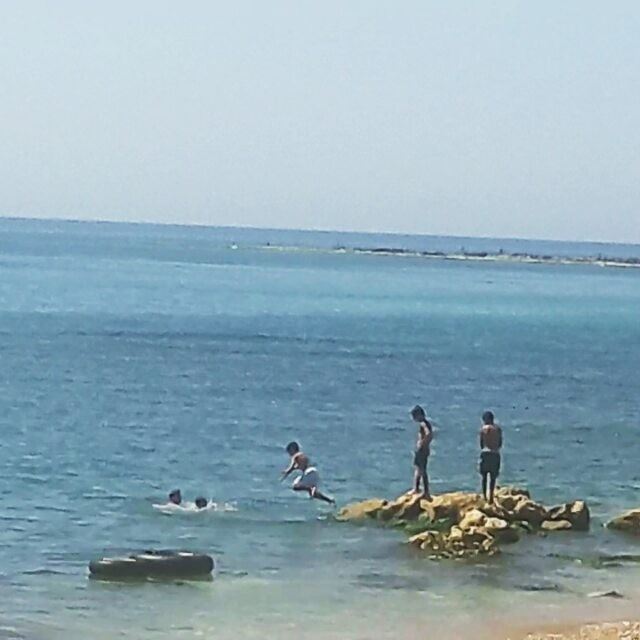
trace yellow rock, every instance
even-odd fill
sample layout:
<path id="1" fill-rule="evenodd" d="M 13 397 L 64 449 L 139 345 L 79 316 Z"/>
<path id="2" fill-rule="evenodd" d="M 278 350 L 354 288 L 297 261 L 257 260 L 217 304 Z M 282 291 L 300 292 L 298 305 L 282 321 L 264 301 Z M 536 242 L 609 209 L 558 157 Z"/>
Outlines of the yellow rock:
<path id="1" fill-rule="evenodd" d="M 590 513 L 588 507 L 584 501 L 577 501 L 554 507 L 548 510 L 548 514 L 547 519 L 553 521 L 567 521 L 571 523 L 573 529 L 579 531 L 588 531 L 590 523 Z"/>
<path id="2" fill-rule="evenodd" d="M 611 529 L 640 536 L 640 509 L 635 509 L 627 512 L 609 522 L 607 527 Z"/>
<path id="3" fill-rule="evenodd" d="M 405 494 L 392 501 L 376 499 L 350 505 L 342 509 L 336 518 L 340 520 L 375 520 L 408 526 L 406 531 L 421 532 L 409 538 L 409 544 L 428 552 L 432 558 L 468 558 L 479 554 L 492 555 L 499 552 L 499 544 L 515 542 L 519 539 L 519 526 L 527 525 L 529 529 L 541 527 L 546 531 L 556 531 L 588 527 L 589 512 L 585 503 L 580 501 L 549 509 L 531 499 L 527 490 L 508 487 L 497 490 L 495 504 L 488 504 L 478 493 L 454 492 L 439 495 L 428 501 L 414 494 Z M 640 510 L 637 510 L 637 530 L 640 535 Z M 627 526 L 628 519 L 617 527 Z"/>
<path id="4" fill-rule="evenodd" d="M 465 533 L 461 528 L 457 526 L 453 526 L 450 531 L 448 535 L 449 541 L 453 542 L 460 541 L 460 542 L 464 539 Z"/>
<path id="5" fill-rule="evenodd" d="M 435 532 L 430 531 L 426 531 L 410 537 L 408 541 L 410 545 L 411 544 L 415 546 L 421 546 L 425 543 L 429 543 L 433 541 L 435 537 Z"/>
<path id="6" fill-rule="evenodd" d="M 413 495 L 404 495 L 394 501 L 389 502 L 380 509 L 377 517 L 384 521 L 388 521 L 392 519 L 396 519 L 410 521 L 416 520 L 423 512 L 423 503 L 426 510 L 427 504 L 425 500 L 419 496 Z"/>
<path id="7" fill-rule="evenodd" d="M 522 497 L 531 498 L 530 492 L 526 489 L 515 487 L 506 486 L 508 487 L 501 487 L 495 491 L 495 499 L 501 500 L 507 497 L 511 497 L 520 498 Z"/>
<path id="8" fill-rule="evenodd" d="M 466 512 L 460 521 L 458 526 L 463 530 L 468 529 L 472 527 L 484 526 L 487 519 L 487 515 L 483 512 L 476 508 L 474 508 Z"/>
<path id="9" fill-rule="evenodd" d="M 492 538 L 492 536 L 485 528 L 481 527 L 472 527 L 463 532 L 462 540 L 466 546 L 471 547 L 475 546 L 480 545 L 488 539 Z"/>
<path id="10" fill-rule="evenodd" d="M 483 498 L 477 494 L 461 492 L 454 492 L 440 495 L 433 498 L 432 502 L 427 504 L 433 514 L 434 520 L 445 519 L 450 519 L 457 522 L 461 520 L 462 516 L 467 512 L 473 509 L 482 507 L 484 503 Z"/>
<path id="11" fill-rule="evenodd" d="M 516 528 L 503 519 L 493 517 L 487 519 L 484 525 L 484 529 L 500 543 L 516 543 L 519 539 L 519 533 Z"/>
<path id="12" fill-rule="evenodd" d="M 559 520 L 553 521 L 550 520 L 542 522 L 540 529 L 546 531 L 567 531 L 573 529 L 572 523 L 566 520 Z"/>
<path id="13" fill-rule="evenodd" d="M 370 499 L 366 501 L 350 504 L 342 508 L 335 518 L 341 521 L 356 521 L 374 518 L 376 517 L 378 512 L 387 504 L 387 500 L 377 499 Z"/>
<path id="14" fill-rule="evenodd" d="M 539 526 L 547 517 L 547 509 L 542 505 L 535 502 L 529 498 L 522 496 L 516 503 L 511 511 L 511 520 L 524 521 L 535 526 Z"/>

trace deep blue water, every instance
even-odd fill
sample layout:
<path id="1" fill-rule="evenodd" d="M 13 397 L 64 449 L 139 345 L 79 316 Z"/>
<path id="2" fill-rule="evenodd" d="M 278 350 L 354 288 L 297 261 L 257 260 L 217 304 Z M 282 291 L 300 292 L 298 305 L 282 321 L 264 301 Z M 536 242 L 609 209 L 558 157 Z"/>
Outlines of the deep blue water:
<path id="1" fill-rule="evenodd" d="M 598 570 L 567 558 L 636 551 L 632 542 L 604 531 L 600 524 L 622 508 L 640 505 L 639 383 L 640 343 L 640 270 L 568 265 L 456 262 L 404 257 L 264 250 L 262 245 L 332 248 L 338 246 L 393 246 L 414 250 L 498 250 L 565 255 L 640 256 L 640 247 L 372 235 L 7 220 L 0 220 L 0 396 L 2 508 L 0 534 L 2 623 L 27 637 L 104 638 L 281 637 L 285 634 L 318 638 L 419 637 L 424 620 L 472 619 L 498 595 L 520 611 L 581 602 L 588 591 L 620 584 L 632 595 L 640 591 L 640 564 Z M 287 461 L 283 445 L 298 438 L 320 468 L 324 488 L 342 503 L 375 495 L 391 497 L 409 488 L 414 432 L 406 411 L 417 402 L 425 404 L 437 427 L 431 470 L 435 491 L 476 488 L 477 424 L 483 409 L 492 408 L 505 431 L 504 483 L 526 484 L 538 498 L 550 502 L 586 498 L 596 518 L 591 534 L 526 540 L 493 563 L 468 566 L 435 564 L 411 555 L 396 532 L 338 525 L 329 518 L 330 509 L 293 494 L 277 478 Z M 87 560 L 106 553 L 151 547 L 189 547 L 214 553 L 221 569 L 213 584 L 116 586 L 87 581 Z M 237 511 L 168 517 L 151 508 L 173 487 L 235 505 Z"/>

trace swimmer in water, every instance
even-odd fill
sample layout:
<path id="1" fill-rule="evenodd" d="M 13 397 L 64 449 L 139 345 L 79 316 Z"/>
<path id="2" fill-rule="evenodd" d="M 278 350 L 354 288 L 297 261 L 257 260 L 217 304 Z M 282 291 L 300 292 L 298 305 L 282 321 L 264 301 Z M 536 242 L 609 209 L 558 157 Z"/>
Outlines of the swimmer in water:
<path id="1" fill-rule="evenodd" d="M 501 466 L 501 450 L 503 442 L 502 430 L 494 421 L 494 414 L 490 411 L 485 411 L 482 416 L 482 426 L 480 432 L 480 447 L 481 449 L 479 471 L 482 478 L 482 490 L 485 500 L 487 500 L 487 486 L 489 483 L 489 490 L 488 499 L 489 503 L 493 503 L 495 489 Z"/>
<path id="2" fill-rule="evenodd" d="M 281 481 L 285 479 L 294 471 L 300 471 L 302 474 L 295 479 L 292 488 L 295 491 L 304 491 L 308 493 L 310 497 L 335 505 L 335 500 L 321 493 L 318 488 L 319 482 L 319 475 L 317 469 L 310 465 L 308 456 L 300 450 L 298 442 L 291 442 L 286 446 L 286 451 L 291 458 L 290 464 L 282 473 Z"/>
<path id="3" fill-rule="evenodd" d="M 197 497 L 195 500 L 195 505 L 197 509 L 203 509 L 207 507 L 208 506 L 208 502 L 206 498 L 202 497 Z"/>
<path id="4" fill-rule="evenodd" d="M 414 457 L 414 482 L 413 493 L 420 494 L 420 487 L 422 482 L 422 494 L 426 500 L 431 500 L 427 467 L 428 461 L 430 454 L 430 447 L 433 437 L 433 429 L 431 424 L 427 418 L 424 410 L 421 406 L 417 405 L 411 411 L 411 417 L 418 425 L 418 435 Z"/>
<path id="5" fill-rule="evenodd" d="M 182 498 L 181 491 L 177 489 L 170 492 L 168 497 L 169 503 L 179 506 L 182 502 Z"/>

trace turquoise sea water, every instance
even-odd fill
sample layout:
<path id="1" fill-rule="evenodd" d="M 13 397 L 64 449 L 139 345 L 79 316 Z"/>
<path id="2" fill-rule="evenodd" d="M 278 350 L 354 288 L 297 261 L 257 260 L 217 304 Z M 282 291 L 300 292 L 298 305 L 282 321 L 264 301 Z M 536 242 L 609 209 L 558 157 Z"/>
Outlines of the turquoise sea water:
<path id="1" fill-rule="evenodd" d="M 335 253 L 335 246 L 524 251 L 569 256 L 640 256 L 640 247 L 132 225 L 0 220 L 0 393 L 2 506 L 0 512 L 0 635 L 35 638 L 284 638 L 424 638 L 428 629 L 453 636 L 474 622 L 481 627 L 518 615 L 552 619 L 571 607 L 592 607 L 587 592 L 617 587 L 633 599 L 640 591 L 640 563 L 598 563 L 603 554 L 640 553 L 640 545 L 605 531 L 600 524 L 623 508 L 640 505 L 640 382 L 640 270 L 590 266 L 471 262 Z M 587 498 L 595 518 L 591 533 L 526 539 L 495 561 L 467 565 L 428 562 L 405 547 L 398 532 L 334 524 L 329 508 L 294 494 L 278 481 L 287 441 L 298 438 L 320 469 L 324 488 L 342 503 L 371 496 L 393 497 L 409 488 L 414 430 L 406 412 L 417 402 L 425 404 L 437 427 L 431 470 L 434 492 L 476 488 L 477 431 L 480 412 L 491 407 L 505 430 L 504 483 L 526 484 L 536 497 L 548 503 Z M 85 565 L 94 556 L 153 547 L 194 549 L 213 553 L 220 569 L 211 583 L 120 585 L 89 582 Z M 176 486 L 191 498 L 200 493 L 235 506 L 235 511 L 165 516 L 151 507 Z M 262 249 L 266 245 L 326 249 L 320 252 Z"/>

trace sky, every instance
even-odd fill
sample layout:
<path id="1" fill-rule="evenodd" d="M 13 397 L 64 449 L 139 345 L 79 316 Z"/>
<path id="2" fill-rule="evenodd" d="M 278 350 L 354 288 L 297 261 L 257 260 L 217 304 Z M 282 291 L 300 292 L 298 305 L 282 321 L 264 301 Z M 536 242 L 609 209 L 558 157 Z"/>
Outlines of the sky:
<path id="1" fill-rule="evenodd" d="M 640 242 L 640 1 L 435 1 L 282 0 L 217 2 L 142 0 L 122 2 L 0 0 L 0 216 L 43 217 L 485 236 Z"/>

